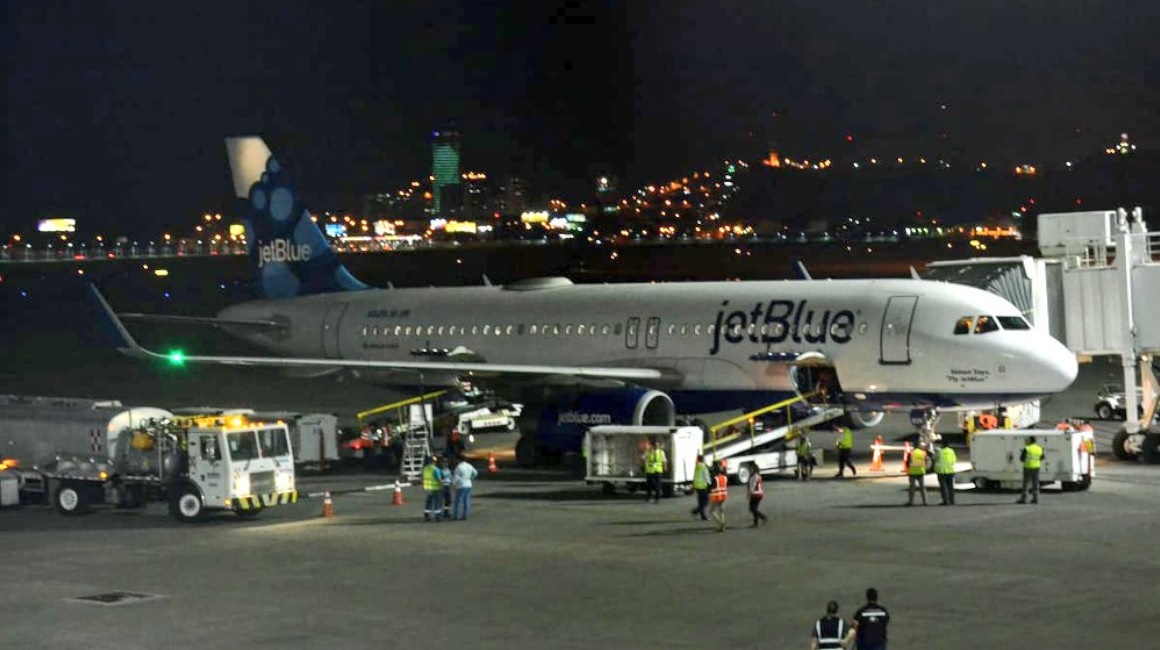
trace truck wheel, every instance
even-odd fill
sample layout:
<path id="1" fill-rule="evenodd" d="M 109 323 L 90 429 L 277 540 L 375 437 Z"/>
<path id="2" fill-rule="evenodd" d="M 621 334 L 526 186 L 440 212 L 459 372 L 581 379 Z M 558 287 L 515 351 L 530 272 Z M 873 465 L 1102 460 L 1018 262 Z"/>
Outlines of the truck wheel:
<path id="1" fill-rule="evenodd" d="M 177 488 L 171 496 L 169 506 L 170 513 L 173 518 L 182 523 L 189 523 L 200 519 L 204 513 L 204 509 L 201 497 L 197 490 L 187 484 Z"/>
<path id="2" fill-rule="evenodd" d="M 743 463 L 738 469 L 737 480 L 740 484 L 747 485 L 750 479 L 757 471 L 757 469 L 755 465 L 751 463 Z"/>
<path id="3" fill-rule="evenodd" d="M 1109 420 L 1113 418 L 1114 412 L 1111 406 L 1106 403 L 1102 403 L 1097 404 L 1095 410 L 1097 417 L 1102 420 Z"/>
<path id="4" fill-rule="evenodd" d="M 521 436 L 517 442 L 515 449 L 516 462 L 519 467 L 526 468 L 534 467 L 536 461 L 535 454 L 536 445 L 530 437 L 526 436 Z"/>
<path id="5" fill-rule="evenodd" d="M 1127 450 L 1126 445 L 1129 435 L 1126 430 L 1121 430 L 1114 436 L 1112 444 L 1112 450 L 1115 457 L 1120 460 L 1127 461 L 1136 460 L 1137 454 Z"/>
<path id="6" fill-rule="evenodd" d="M 58 513 L 65 516 L 73 516 L 83 514 L 89 510 L 89 504 L 84 490 L 77 484 L 70 482 L 60 482 L 53 493 L 53 504 Z"/>
<path id="7" fill-rule="evenodd" d="M 1078 483 L 1076 488 L 1080 491 L 1085 491 L 1090 489 L 1092 483 L 1092 479 L 1091 475 L 1084 475 Z"/>
<path id="8" fill-rule="evenodd" d="M 1144 440 L 1141 451 L 1141 456 L 1146 463 L 1150 464 L 1160 464 L 1160 434 L 1155 434 L 1149 433 L 1144 436 Z"/>

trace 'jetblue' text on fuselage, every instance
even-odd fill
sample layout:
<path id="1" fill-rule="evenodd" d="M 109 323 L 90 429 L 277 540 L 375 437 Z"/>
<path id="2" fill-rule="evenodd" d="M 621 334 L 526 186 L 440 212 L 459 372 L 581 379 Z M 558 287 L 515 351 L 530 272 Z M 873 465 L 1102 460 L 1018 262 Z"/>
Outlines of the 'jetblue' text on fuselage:
<path id="1" fill-rule="evenodd" d="M 789 340 L 795 343 L 809 343 L 813 344 L 831 342 L 841 344 L 849 342 L 854 334 L 855 316 L 851 310 L 830 310 L 818 311 L 810 307 L 807 301 L 770 300 L 766 303 L 758 302 L 748 311 L 740 310 L 728 311 L 729 301 L 723 301 L 721 310 L 717 313 L 710 355 L 718 354 L 723 343 L 738 344 L 747 339 L 752 343 L 775 344 Z"/>

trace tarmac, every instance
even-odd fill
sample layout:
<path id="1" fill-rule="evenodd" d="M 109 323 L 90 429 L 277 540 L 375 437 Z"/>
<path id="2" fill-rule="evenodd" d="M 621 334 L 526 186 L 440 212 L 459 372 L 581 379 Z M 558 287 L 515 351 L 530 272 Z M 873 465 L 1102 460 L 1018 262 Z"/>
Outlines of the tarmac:
<path id="1" fill-rule="evenodd" d="M 887 455 L 885 472 L 870 473 L 867 447 L 880 432 L 890 441 L 907 432 L 902 418 L 894 416 L 882 427 L 858 433 L 858 477 L 835 481 L 829 457 L 810 483 L 769 477 L 763 510 L 771 521 L 762 528 L 748 528 L 743 487 L 733 486 L 726 506 L 730 527 L 723 535 L 688 514 L 694 500 L 682 496 L 647 505 L 640 495 L 606 495 L 561 472 L 520 470 L 503 461 L 495 474 L 481 470 L 469 521 L 423 523 L 421 490 L 406 487 L 403 506 L 391 506 L 391 491 L 341 493 L 394 479 L 371 473 L 302 474 L 301 491 L 334 490 L 334 518 L 322 518 L 320 498 L 268 510 L 255 522 L 223 514 L 193 525 L 174 523 L 159 504 L 138 512 L 104 510 L 68 519 L 40 505 L 0 511 L 2 648 L 117 649 L 470 647 L 483 649 L 604 648 L 806 648 L 810 624 L 833 598 L 847 617 L 862 603 L 865 587 L 876 587 L 891 615 L 890 648 L 1153 648 L 1160 626 L 1146 611 L 1151 596 L 1160 595 L 1160 558 L 1149 546 L 1160 516 L 1160 467 L 1111 460 L 1107 445 L 1120 423 L 1097 421 L 1099 460 L 1093 489 L 1077 494 L 1046 488 L 1039 505 L 1017 505 L 1015 492 L 984 493 L 961 485 L 956 507 L 939 507 L 934 479 L 929 480 L 928 507 L 908 508 L 899 455 Z M 1086 367 L 1075 387 L 1045 404 L 1044 421 L 1086 414 L 1109 367 Z M 829 446 L 826 434 L 818 433 L 814 446 Z"/>

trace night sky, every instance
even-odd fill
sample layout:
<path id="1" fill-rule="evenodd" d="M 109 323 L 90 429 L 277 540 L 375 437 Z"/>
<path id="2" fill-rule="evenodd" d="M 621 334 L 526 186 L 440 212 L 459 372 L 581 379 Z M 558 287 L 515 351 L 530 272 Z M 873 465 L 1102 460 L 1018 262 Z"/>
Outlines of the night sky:
<path id="1" fill-rule="evenodd" d="M 629 186 L 708 166 L 726 156 L 754 157 L 771 145 L 791 155 L 948 155 L 980 160 L 1053 164 L 1101 151 L 1126 130 L 1143 150 L 1160 147 L 1160 3 L 1137 0 L 958 0 L 870 3 L 863 0 L 680 1 L 617 3 L 607 0 L 496 2 L 393 1 L 385 2 L 81 2 L 5 0 L 1 5 L 6 157 L 0 200 L 0 230 L 25 230 L 41 216 L 76 216 L 85 230 L 154 232 L 233 205 L 222 139 L 229 134 L 262 133 L 319 206 L 358 208 L 358 194 L 395 188 L 429 171 L 429 132 L 452 123 L 462 129 L 464 166 L 497 176 L 522 175 L 557 194 L 579 193 L 597 173 L 615 172 Z"/>

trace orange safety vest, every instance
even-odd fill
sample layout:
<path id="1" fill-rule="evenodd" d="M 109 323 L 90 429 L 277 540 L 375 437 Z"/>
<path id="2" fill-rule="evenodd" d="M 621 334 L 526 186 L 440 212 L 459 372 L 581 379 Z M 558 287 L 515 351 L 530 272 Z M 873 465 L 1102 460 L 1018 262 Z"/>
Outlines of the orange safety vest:
<path id="1" fill-rule="evenodd" d="M 710 502 L 715 503 L 722 503 L 726 501 L 727 497 L 727 478 L 724 474 L 719 474 L 714 477 L 714 484 L 710 492 Z"/>

